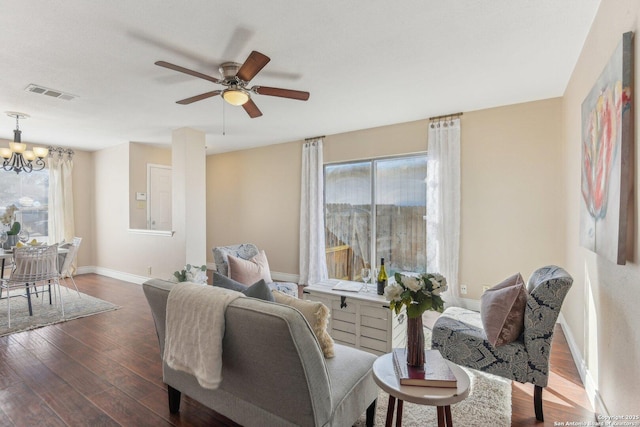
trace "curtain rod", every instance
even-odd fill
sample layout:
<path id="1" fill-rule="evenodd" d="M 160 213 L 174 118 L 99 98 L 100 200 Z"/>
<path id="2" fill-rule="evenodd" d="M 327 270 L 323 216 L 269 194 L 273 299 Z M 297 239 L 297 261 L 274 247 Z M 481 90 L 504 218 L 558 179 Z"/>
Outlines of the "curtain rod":
<path id="1" fill-rule="evenodd" d="M 458 117 L 463 115 L 462 111 L 457 113 L 449 114 L 431 117 L 430 116 L 429 120 L 438 120 L 442 119 L 453 118 Z"/>
<path id="2" fill-rule="evenodd" d="M 305 138 L 305 141 L 311 141 L 317 139 L 324 138 L 327 136 L 322 135 L 320 136 L 318 136 L 309 138 Z"/>
<path id="3" fill-rule="evenodd" d="M 54 157 L 54 155 L 57 155 L 59 159 L 62 159 L 65 154 L 67 155 L 70 160 L 72 160 L 74 154 L 75 154 L 73 150 L 71 149 L 66 148 L 49 146 L 50 147 L 47 147 L 49 151 L 49 157 Z"/>

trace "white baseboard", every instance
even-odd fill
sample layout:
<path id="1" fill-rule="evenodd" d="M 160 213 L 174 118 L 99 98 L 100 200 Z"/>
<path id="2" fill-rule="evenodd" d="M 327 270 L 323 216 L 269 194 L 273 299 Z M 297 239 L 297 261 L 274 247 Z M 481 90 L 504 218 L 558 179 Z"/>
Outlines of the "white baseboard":
<path id="1" fill-rule="evenodd" d="M 151 277 L 141 276 L 123 272 L 106 268 L 93 266 L 82 266 L 84 267 L 79 267 L 76 274 L 80 274 L 93 273 L 120 280 L 140 285 L 146 281 L 151 279 Z"/>
<path id="2" fill-rule="evenodd" d="M 271 271 L 271 276 L 274 281 L 276 281 L 298 283 L 299 277 L 299 275 L 295 274 L 287 273 L 283 273 L 279 272 Z"/>
<path id="3" fill-rule="evenodd" d="M 577 368 L 590 402 L 595 411 L 600 415 L 609 416 L 609 413 L 598 391 L 597 385 L 594 380 L 588 368 L 581 352 L 574 338 L 573 334 L 562 313 L 559 314 L 558 321 L 562 328 L 575 364 Z"/>
<path id="4" fill-rule="evenodd" d="M 84 267 L 79 267 L 76 274 L 82 274 L 93 273 L 136 284 L 141 284 L 150 279 L 152 277 L 141 276 L 101 267 L 91 266 L 82 266 Z M 273 280 L 278 281 L 298 283 L 299 276 L 295 274 L 271 271 L 271 276 Z M 216 270 L 215 263 L 207 263 L 207 269 L 212 270 Z"/>

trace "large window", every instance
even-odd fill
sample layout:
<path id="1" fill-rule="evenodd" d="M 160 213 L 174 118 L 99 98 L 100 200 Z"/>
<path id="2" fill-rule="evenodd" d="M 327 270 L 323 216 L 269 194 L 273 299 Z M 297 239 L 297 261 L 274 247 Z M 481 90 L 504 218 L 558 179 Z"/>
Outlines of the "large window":
<path id="1" fill-rule="evenodd" d="M 44 170 L 18 174 L 0 170 L 0 215 L 4 214 L 7 207 L 13 205 L 17 206 L 16 220 L 20 222 L 23 229 L 28 231 L 31 239 L 35 238 L 40 241 L 46 241 L 48 234 L 48 205 L 49 173 L 48 168 Z M 4 224 L 0 224 L 0 228 L 5 228 Z"/>
<path id="2" fill-rule="evenodd" d="M 415 156 L 391 158 L 325 165 L 325 218 L 327 263 L 330 277 L 358 281 L 363 265 L 378 266 L 381 257 L 385 259 L 385 266 L 389 275 L 397 271 L 426 272 L 426 187 L 427 159 L 425 154 Z"/>

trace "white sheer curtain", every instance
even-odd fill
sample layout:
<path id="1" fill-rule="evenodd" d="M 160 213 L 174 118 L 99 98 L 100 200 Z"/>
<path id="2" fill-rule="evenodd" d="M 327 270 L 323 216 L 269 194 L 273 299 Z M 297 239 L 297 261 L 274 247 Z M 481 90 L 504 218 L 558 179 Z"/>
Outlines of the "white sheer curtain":
<path id="1" fill-rule="evenodd" d="M 460 298 L 458 278 L 460 227 L 460 119 L 449 119 L 445 121 L 435 121 L 430 124 L 428 135 L 427 192 L 427 268 L 429 272 L 438 272 L 446 277 L 449 288 L 443 297 L 448 306 L 460 305 Z"/>
<path id="2" fill-rule="evenodd" d="M 75 236 L 72 185 L 72 176 L 73 162 L 70 154 L 65 154 L 54 152 L 48 160 L 49 172 L 48 227 L 48 240 L 50 244 L 59 243 L 62 241 L 71 242 Z"/>
<path id="3" fill-rule="evenodd" d="M 300 224 L 300 272 L 299 285 L 308 285 L 328 278 L 328 274 L 325 255 L 325 234 L 323 204 L 323 142 L 321 137 L 307 142 L 303 145 L 302 158 L 301 189 Z"/>

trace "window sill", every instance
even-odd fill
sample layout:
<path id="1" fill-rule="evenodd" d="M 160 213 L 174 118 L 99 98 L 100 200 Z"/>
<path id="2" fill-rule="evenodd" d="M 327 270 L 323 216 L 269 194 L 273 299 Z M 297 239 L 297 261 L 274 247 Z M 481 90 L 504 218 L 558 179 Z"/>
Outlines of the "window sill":
<path id="1" fill-rule="evenodd" d="M 156 230 L 136 229 L 128 229 L 129 233 L 134 234 L 148 235 L 157 236 L 172 237 L 174 233 L 174 231 L 168 230 Z"/>

